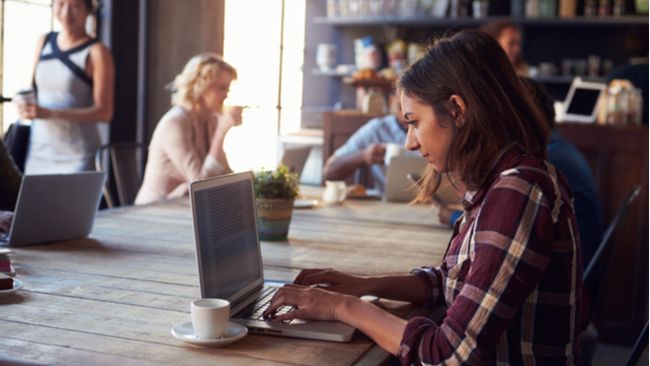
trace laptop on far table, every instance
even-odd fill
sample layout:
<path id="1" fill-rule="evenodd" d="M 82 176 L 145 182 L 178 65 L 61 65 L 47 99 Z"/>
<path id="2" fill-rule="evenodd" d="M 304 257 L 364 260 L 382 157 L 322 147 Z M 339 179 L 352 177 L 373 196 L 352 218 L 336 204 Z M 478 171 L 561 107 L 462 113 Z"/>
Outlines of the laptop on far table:
<path id="1" fill-rule="evenodd" d="M 355 329 L 348 325 L 338 322 L 292 320 L 284 323 L 270 322 L 262 318 L 262 313 L 268 306 L 273 295 L 283 284 L 264 281 L 260 242 L 258 235 L 256 209 L 253 190 L 253 172 L 243 172 L 192 182 L 190 186 L 190 194 L 195 235 L 196 253 L 198 265 L 200 288 L 202 298 L 218 298 L 227 299 L 231 304 L 231 320 L 247 327 L 251 332 L 275 335 L 333 341 L 345 342 L 351 340 Z M 291 310 L 286 307 L 280 312 Z"/>
<path id="2" fill-rule="evenodd" d="M 13 247 L 39 243 L 60 241 L 85 237 L 91 232 L 94 220 L 100 201 L 102 188 L 105 178 L 105 173 L 88 171 L 79 173 L 46 175 L 25 175 L 22 181 L 10 230 L 6 235 L 0 237 L 0 245 Z"/>
<path id="3" fill-rule="evenodd" d="M 384 200 L 390 202 L 409 202 L 413 200 L 418 192 L 413 181 L 408 178 L 408 174 L 416 174 L 421 175 L 427 164 L 426 160 L 419 156 L 398 155 L 392 157 L 386 169 L 386 176 L 384 192 Z"/>

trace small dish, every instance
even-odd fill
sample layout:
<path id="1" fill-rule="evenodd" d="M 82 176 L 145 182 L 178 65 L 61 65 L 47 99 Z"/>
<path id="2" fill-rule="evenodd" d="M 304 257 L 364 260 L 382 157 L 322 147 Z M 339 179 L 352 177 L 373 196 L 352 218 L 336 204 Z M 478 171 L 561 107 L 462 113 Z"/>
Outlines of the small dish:
<path id="1" fill-rule="evenodd" d="M 237 341 L 247 335 L 248 331 L 246 327 L 236 323 L 229 322 L 222 337 L 213 339 L 199 339 L 194 332 L 191 321 L 187 321 L 174 325 L 171 329 L 171 334 L 178 339 L 191 344 L 203 346 L 218 347 L 222 347 Z"/>
<path id="2" fill-rule="evenodd" d="M 346 198 L 350 199 L 363 200 L 378 200 L 382 198 L 381 194 L 378 190 L 374 189 L 368 189 L 365 194 L 361 195 L 348 194 Z"/>
<path id="3" fill-rule="evenodd" d="M 318 205 L 320 201 L 313 199 L 295 199 L 294 202 L 293 208 L 299 209 L 303 209 L 312 208 Z"/>
<path id="4" fill-rule="evenodd" d="M 13 288 L 11 289 L 0 290 L 0 296 L 8 295 L 16 292 L 23 288 L 24 284 L 23 281 L 19 280 L 20 279 L 13 278 Z"/>

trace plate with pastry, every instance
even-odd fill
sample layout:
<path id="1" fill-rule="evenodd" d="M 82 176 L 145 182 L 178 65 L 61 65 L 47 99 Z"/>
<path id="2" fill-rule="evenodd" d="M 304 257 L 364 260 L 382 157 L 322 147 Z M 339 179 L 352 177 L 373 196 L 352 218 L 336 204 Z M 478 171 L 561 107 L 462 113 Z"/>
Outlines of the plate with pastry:
<path id="1" fill-rule="evenodd" d="M 356 184 L 348 187 L 346 198 L 351 199 L 361 199 L 376 200 L 381 199 L 381 195 L 378 190 L 374 189 L 368 189 L 362 185 Z"/>

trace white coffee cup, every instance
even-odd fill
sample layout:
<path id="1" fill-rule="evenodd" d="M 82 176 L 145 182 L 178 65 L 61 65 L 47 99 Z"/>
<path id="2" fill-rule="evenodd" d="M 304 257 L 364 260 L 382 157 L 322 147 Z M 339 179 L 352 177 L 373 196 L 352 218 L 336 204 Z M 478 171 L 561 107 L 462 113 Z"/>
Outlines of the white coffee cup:
<path id="1" fill-rule="evenodd" d="M 401 156 L 405 154 L 406 153 L 406 149 L 401 144 L 393 143 L 386 143 L 386 148 L 384 160 L 385 165 L 387 166 L 390 164 L 390 160 L 394 157 L 397 156 Z"/>
<path id="2" fill-rule="evenodd" d="M 222 337 L 228 324 L 230 316 L 230 305 L 229 301 L 223 299 L 209 298 L 192 301 L 191 306 L 191 321 L 195 335 L 200 339 L 216 339 Z"/>
<path id="3" fill-rule="evenodd" d="M 336 204 L 341 203 L 345 200 L 346 196 L 346 185 L 344 181 L 325 181 L 326 185 L 325 189 L 323 193 L 323 199 L 324 203 L 329 204 Z"/>
<path id="4" fill-rule="evenodd" d="M 30 89 L 26 89 L 19 91 L 12 99 L 13 103 L 19 108 L 23 106 L 24 105 L 34 104 L 36 101 L 36 99 L 34 91 Z"/>

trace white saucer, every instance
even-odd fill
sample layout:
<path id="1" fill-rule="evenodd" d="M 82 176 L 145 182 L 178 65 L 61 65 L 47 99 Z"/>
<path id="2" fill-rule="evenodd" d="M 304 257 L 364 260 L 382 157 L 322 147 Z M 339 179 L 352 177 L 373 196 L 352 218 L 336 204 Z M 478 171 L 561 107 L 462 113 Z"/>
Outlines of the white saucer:
<path id="1" fill-rule="evenodd" d="M 294 200 L 294 204 L 293 207 L 297 209 L 301 209 L 312 208 L 318 205 L 319 201 L 314 199 L 298 199 Z"/>
<path id="2" fill-rule="evenodd" d="M 171 329 L 171 334 L 178 339 L 191 344 L 206 346 L 221 347 L 234 342 L 246 336 L 248 332 L 246 327 L 236 323 L 230 322 L 227 326 L 224 334 L 222 337 L 214 339 L 199 339 L 194 333 L 191 321 L 187 321 L 174 325 Z"/>
<path id="3" fill-rule="evenodd" d="M 13 288 L 11 289 L 0 290 L 0 296 L 2 296 L 10 294 L 16 292 L 21 289 L 23 288 L 24 284 L 21 280 L 14 278 L 13 279 Z"/>

